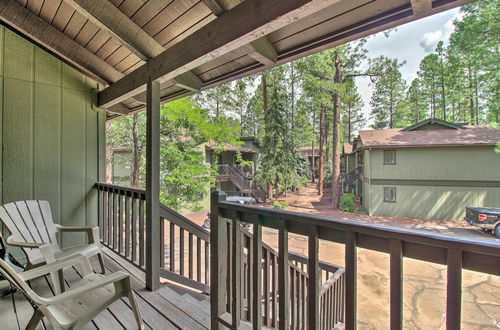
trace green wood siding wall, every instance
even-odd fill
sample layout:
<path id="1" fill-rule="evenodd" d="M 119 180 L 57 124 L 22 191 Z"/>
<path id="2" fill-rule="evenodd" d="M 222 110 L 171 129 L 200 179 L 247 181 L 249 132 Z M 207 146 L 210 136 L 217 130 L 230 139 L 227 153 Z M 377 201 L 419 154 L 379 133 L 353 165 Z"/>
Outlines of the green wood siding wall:
<path id="1" fill-rule="evenodd" d="M 379 149 L 371 149 L 371 178 L 376 179 L 397 179 L 420 180 L 453 180 L 500 181 L 500 154 L 496 153 L 494 146 L 488 147 L 450 147 L 446 148 L 442 147 L 430 148 L 408 148 L 396 149 L 396 165 L 383 165 L 383 150 Z"/>
<path id="2" fill-rule="evenodd" d="M 105 123 L 105 112 L 94 107 L 96 83 L 51 55 L 12 32 L 0 27 L 0 115 L 2 119 L 0 126 L 0 142 L 3 150 L 0 160 L 0 200 L 2 204 L 17 200 L 34 199 L 44 199 L 50 202 L 55 222 L 71 226 L 97 224 L 97 200 L 93 185 L 103 174 Z M 83 243 L 84 237 L 79 234 L 71 234 L 63 236 L 62 243 L 67 246 Z"/>
<path id="3" fill-rule="evenodd" d="M 382 216 L 389 216 L 430 219 L 453 220 L 462 220 L 465 214 L 464 209 L 467 206 L 475 206 L 500 207 L 500 188 L 450 187 L 422 186 L 414 186 L 394 185 L 396 188 L 396 202 L 383 202 L 383 186 L 371 185 L 370 212 L 371 215 Z"/>
<path id="4" fill-rule="evenodd" d="M 365 176 L 371 179 L 365 182 L 365 197 L 370 199 L 364 204 L 371 215 L 435 219 L 462 220 L 465 206 L 481 206 L 500 207 L 500 154 L 495 153 L 494 147 L 441 147 L 437 148 L 412 148 L 396 149 L 396 165 L 383 165 L 383 150 L 375 149 L 365 152 Z M 383 189 L 386 185 L 396 187 L 397 202 L 393 203 L 383 202 Z M 398 182 L 388 182 L 383 180 L 415 180 L 411 183 L 402 181 Z M 449 181 L 444 184 L 443 180 Z"/>

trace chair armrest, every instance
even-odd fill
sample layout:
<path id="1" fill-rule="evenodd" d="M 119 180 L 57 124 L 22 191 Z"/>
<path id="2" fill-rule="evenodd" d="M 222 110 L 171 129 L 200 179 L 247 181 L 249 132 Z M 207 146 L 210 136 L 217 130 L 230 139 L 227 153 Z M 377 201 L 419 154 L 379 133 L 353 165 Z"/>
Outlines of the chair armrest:
<path id="1" fill-rule="evenodd" d="M 100 279 L 69 290 L 59 295 L 52 297 L 43 299 L 46 304 L 50 305 L 60 303 L 65 300 L 73 298 L 94 290 L 105 286 L 109 284 L 115 284 L 116 288 L 116 283 L 124 280 L 128 281 L 130 276 L 126 273 L 121 271 L 117 271 Z"/>
<path id="2" fill-rule="evenodd" d="M 46 244 L 44 243 L 34 243 L 22 242 L 14 241 L 14 240 L 11 235 L 6 239 L 6 243 L 11 246 L 25 248 L 39 248 L 44 245 Z"/>
<path id="3" fill-rule="evenodd" d="M 92 268 L 88 259 L 84 255 L 80 254 L 76 254 L 69 256 L 47 264 L 46 264 L 18 274 L 22 279 L 26 281 L 42 276 L 77 265 L 81 265 L 83 274 L 88 274 L 92 273 Z"/>
<path id="4" fill-rule="evenodd" d="M 95 226 L 88 226 L 74 227 L 64 226 L 57 224 L 54 225 L 57 230 L 61 232 L 86 232 L 88 237 L 89 243 L 98 243 L 99 241 L 99 227 Z"/>

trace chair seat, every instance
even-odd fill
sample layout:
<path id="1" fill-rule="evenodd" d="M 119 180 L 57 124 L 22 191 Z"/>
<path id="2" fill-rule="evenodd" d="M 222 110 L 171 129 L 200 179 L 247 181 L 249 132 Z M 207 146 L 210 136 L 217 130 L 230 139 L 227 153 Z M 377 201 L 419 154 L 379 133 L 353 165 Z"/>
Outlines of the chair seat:
<path id="1" fill-rule="evenodd" d="M 100 252 L 100 245 L 97 243 L 88 244 L 83 246 L 74 247 L 57 251 L 54 252 L 54 258 L 59 259 L 64 258 L 71 255 L 79 253 L 87 257 L 92 257 Z M 43 256 L 41 256 L 33 260 L 33 264 L 45 263 Z"/>
<path id="2" fill-rule="evenodd" d="M 91 291 L 83 293 L 76 298 L 66 300 L 62 303 L 48 306 L 48 309 L 61 325 L 65 325 L 67 326 L 75 323 L 80 319 L 82 315 L 85 315 L 101 309 L 102 304 L 105 304 L 115 293 L 115 289 L 113 284 L 110 284 Z M 88 283 L 101 279 L 104 275 L 96 274 L 91 274 L 80 280 L 71 284 L 71 289 L 73 289 Z"/>

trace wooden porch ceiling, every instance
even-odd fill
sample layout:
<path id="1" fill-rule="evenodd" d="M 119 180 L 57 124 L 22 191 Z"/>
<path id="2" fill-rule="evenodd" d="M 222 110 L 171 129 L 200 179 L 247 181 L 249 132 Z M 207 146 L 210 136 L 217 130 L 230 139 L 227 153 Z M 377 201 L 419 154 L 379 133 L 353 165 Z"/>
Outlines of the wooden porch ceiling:
<path id="1" fill-rule="evenodd" d="M 0 18 L 2 23 L 42 46 L 103 85 L 97 103 L 108 110 L 110 117 L 131 113 L 145 108 L 145 84 L 149 75 L 161 82 L 161 100 L 165 102 L 204 90 L 331 47 L 467 3 L 473 0 L 294 0 L 287 1 L 263 0 L 44 0 L 0 0 Z"/>

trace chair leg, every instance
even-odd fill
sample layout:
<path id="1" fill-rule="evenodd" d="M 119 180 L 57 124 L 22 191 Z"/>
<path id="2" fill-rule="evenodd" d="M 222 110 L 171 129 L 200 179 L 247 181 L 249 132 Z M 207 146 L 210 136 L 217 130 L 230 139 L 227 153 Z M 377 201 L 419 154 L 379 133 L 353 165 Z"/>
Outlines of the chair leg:
<path id="1" fill-rule="evenodd" d="M 40 310 L 36 309 L 34 313 L 26 327 L 26 330 L 35 330 L 42 319 L 44 315 L 43 314 Z"/>
<path id="2" fill-rule="evenodd" d="M 127 294 L 131 305 L 132 310 L 133 310 L 136 321 L 140 330 L 144 329 L 144 325 L 143 321 L 138 304 L 137 303 L 136 298 L 134 292 L 130 287 Z"/>
<path id="3" fill-rule="evenodd" d="M 101 251 L 97 256 L 98 256 L 99 263 L 101 268 L 101 273 L 104 274 L 105 274 L 105 268 L 103 254 Z"/>

